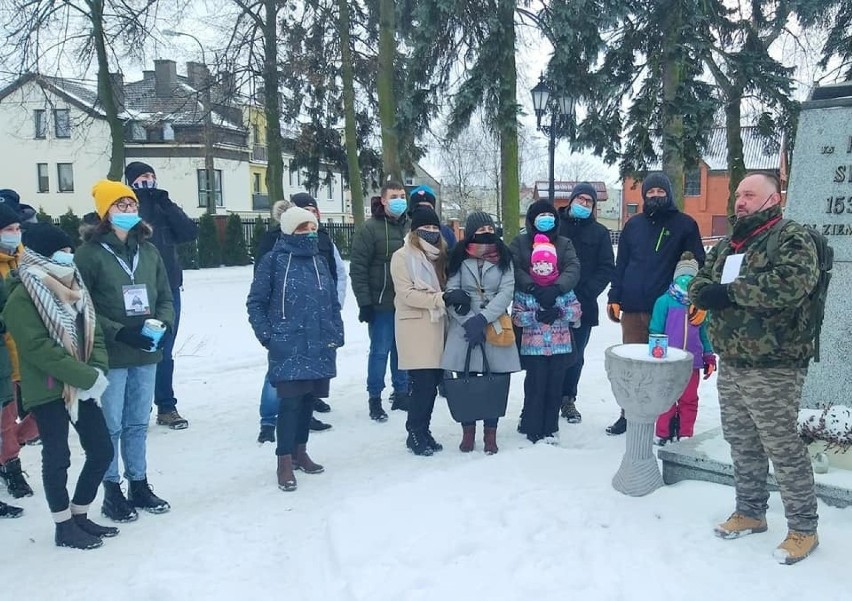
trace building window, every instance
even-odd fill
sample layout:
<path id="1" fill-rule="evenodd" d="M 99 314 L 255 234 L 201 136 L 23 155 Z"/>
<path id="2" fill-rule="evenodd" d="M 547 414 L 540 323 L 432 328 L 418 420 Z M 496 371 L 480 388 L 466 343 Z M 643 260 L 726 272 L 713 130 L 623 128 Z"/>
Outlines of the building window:
<path id="1" fill-rule="evenodd" d="M 37 163 L 37 189 L 39 193 L 49 192 L 49 180 L 48 163 Z"/>
<path id="2" fill-rule="evenodd" d="M 74 186 L 73 165 L 70 163 L 57 163 L 58 187 L 58 192 L 74 192 Z"/>
<path id="3" fill-rule="evenodd" d="M 33 111 L 35 139 L 42 139 L 46 138 L 47 128 L 46 111 L 44 110 L 38 109 Z"/>
<path id="4" fill-rule="evenodd" d="M 292 166 L 290 162 L 288 162 L 288 168 L 289 184 L 292 188 L 293 184 L 293 175 Z"/>
<path id="5" fill-rule="evenodd" d="M 700 169 L 696 168 L 685 172 L 684 193 L 685 196 L 701 196 L 701 176 Z"/>
<path id="6" fill-rule="evenodd" d="M 163 141 L 175 141 L 175 134 L 173 126 L 171 122 L 167 121 L 163 123 Z"/>
<path id="7" fill-rule="evenodd" d="M 252 123 L 251 127 L 252 129 L 252 144 L 259 144 L 260 142 L 259 137 L 259 128 L 257 123 Z"/>
<path id="8" fill-rule="evenodd" d="M 55 127 L 55 134 L 56 138 L 71 138 L 70 109 L 56 109 L 53 111 Z"/>
<path id="9" fill-rule="evenodd" d="M 254 194 L 260 194 L 261 188 L 261 175 L 258 173 L 253 173 L 253 190 Z"/>
<path id="10" fill-rule="evenodd" d="M 626 209 L 627 207 L 627 215 L 630 216 L 637 214 L 638 210 L 638 204 L 636 203 L 628 203 Z"/>
<path id="11" fill-rule="evenodd" d="M 328 183 L 327 186 L 327 198 L 329 201 L 333 200 L 333 190 L 334 178 L 331 178 Z"/>
<path id="12" fill-rule="evenodd" d="M 145 128 L 142 123 L 136 122 L 132 122 L 130 128 L 131 126 L 131 140 L 139 142 L 143 142 L 147 140 L 147 133 Z"/>
<path id="13" fill-rule="evenodd" d="M 199 207 L 207 207 L 208 190 L 207 189 L 207 173 L 205 169 L 197 169 L 198 196 Z M 222 188 L 222 171 L 218 169 L 214 171 L 215 188 L 214 197 L 216 207 L 224 207 Z"/>

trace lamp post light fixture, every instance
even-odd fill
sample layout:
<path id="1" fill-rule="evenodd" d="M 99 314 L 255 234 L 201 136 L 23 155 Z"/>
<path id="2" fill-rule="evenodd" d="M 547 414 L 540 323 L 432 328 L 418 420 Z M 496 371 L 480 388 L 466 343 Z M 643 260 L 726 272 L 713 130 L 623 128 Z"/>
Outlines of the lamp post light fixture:
<path id="1" fill-rule="evenodd" d="M 555 96 L 543 75 L 539 81 L 531 91 L 533 106 L 536 117 L 536 126 L 538 130 L 548 135 L 549 139 L 548 151 L 549 155 L 549 201 L 555 205 L 555 178 L 554 169 L 556 140 L 561 137 L 573 138 L 575 119 L 576 98 L 566 93 Z M 542 118 L 550 112 L 550 125 L 542 125 Z"/>
<path id="2" fill-rule="evenodd" d="M 206 199 L 206 213 L 216 215 L 216 200 L 215 167 L 213 136 L 213 112 L 211 94 L 211 88 L 212 82 L 203 44 L 197 37 L 189 33 L 167 29 L 162 30 L 162 34 L 169 37 L 187 37 L 192 39 L 198 44 L 201 54 L 202 61 L 206 70 L 206 78 L 202 90 L 202 109 L 204 113 L 203 133 L 204 141 L 204 160 L 207 192 Z"/>

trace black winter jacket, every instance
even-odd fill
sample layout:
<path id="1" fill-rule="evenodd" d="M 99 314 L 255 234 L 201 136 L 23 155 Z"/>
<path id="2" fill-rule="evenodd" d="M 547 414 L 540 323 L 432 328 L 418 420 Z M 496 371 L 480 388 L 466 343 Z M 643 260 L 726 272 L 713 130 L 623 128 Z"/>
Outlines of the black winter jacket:
<path id="1" fill-rule="evenodd" d="M 198 226 L 184 212 L 181 208 L 170 199 L 167 191 L 162 189 L 136 189 L 135 193 L 139 202 L 139 216 L 153 228 L 153 234 L 150 240 L 160 253 L 163 259 L 171 289 L 179 288 L 183 282 L 183 275 L 177 252 L 177 245 L 195 240 L 198 234 Z"/>
<path id="2" fill-rule="evenodd" d="M 630 313 L 651 313 L 655 302 L 670 287 L 676 265 L 684 251 L 692 252 L 699 264 L 704 265 L 705 253 L 697 224 L 694 219 L 671 206 L 668 210 L 661 210 L 652 218 L 643 213 L 630 218 L 625 225 L 619 240 L 615 272 L 608 298 L 610 303 L 620 303 L 622 311 Z"/>
<path id="3" fill-rule="evenodd" d="M 580 279 L 573 289 L 582 307 L 582 323 L 587 326 L 597 326 L 599 322 L 598 298 L 610 283 L 615 272 L 614 254 L 609 230 L 592 217 L 585 219 L 577 219 L 569 216 L 564 209 L 560 216 L 560 235 L 571 240 L 580 262 Z"/>

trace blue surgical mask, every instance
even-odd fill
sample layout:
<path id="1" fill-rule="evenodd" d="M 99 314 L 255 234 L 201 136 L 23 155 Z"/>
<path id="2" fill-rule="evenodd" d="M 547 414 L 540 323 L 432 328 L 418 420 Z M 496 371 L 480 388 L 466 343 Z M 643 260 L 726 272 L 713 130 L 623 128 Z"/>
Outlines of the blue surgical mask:
<path id="1" fill-rule="evenodd" d="M 14 249 L 18 247 L 21 243 L 22 235 L 20 232 L 14 233 L 9 232 L 0 233 L 0 246 L 10 249 Z"/>
<path id="2" fill-rule="evenodd" d="M 581 219 L 586 219 L 590 217 L 592 213 L 592 209 L 583 205 L 578 204 L 574 203 L 576 204 L 572 204 L 569 210 L 569 215 L 574 218 Z"/>
<path id="3" fill-rule="evenodd" d="M 406 210 L 408 206 L 406 199 L 394 198 L 395 199 L 390 199 L 387 206 L 387 210 L 390 215 L 394 217 L 398 217 L 402 215 Z"/>
<path id="4" fill-rule="evenodd" d="M 54 253 L 50 257 L 52 261 L 59 264 L 68 266 L 73 265 L 74 261 L 74 257 L 73 253 L 68 252 L 59 250 Z"/>
<path id="5" fill-rule="evenodd" d="M 535 228 L 540 232 L 549 232 L 555 227 L 556 221 L 555 217 L 552 215 L 543 214 L 536 217 L 534 221 Z"/>
<path id="6" fill-rule="evenodd" d="M 137 213 L 115 213 L 111 215 L 110 220 L 115 227 L 127 231 L 129 231 L 139 223 L 141 219 Z"/>
<path id="7" fill-rule="evenodd" d="M 151 180 L 147 179 L 145 180 L 141 180 L 132 184 L 133 189 L 157 189 L 157 183 L 156 179 Z"/>

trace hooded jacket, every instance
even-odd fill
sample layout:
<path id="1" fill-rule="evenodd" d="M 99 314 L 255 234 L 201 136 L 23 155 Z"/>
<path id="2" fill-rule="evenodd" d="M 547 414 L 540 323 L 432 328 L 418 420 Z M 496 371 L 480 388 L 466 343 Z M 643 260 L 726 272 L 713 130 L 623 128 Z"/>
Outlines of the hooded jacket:
<path id="1" fill-rule="evenodd" d="M 380 197 L 376 197 L 371 204 L 372 217 L 357 229 L 353 237 L 350 258 L 350 279 L 358 307 L 373 306 L 380 310 L 390 311 L 394 309 L 394 287 L 390 272 L 390 264 L 393 254 L 403 246 L 409 226 L 405 213 L 396 220 L 386 215 Z"/>
<path id="2" fill-rule="evenodd" d="M 526 222 L 526 233 L 519 234 L 511 243 L 509 247 L 513 257 L 515 281 L 515 291 L 530 293 L 535 285 L 529 273 L 531 264 L 532 246 L 533 237 L 538 233 L 534 225 L 535 217 L 542 212 L 534 213 L 535 202 L 527 213 Z M 571 240 L 558 234 L 560 227 L 560 218 L 557 210 L 553 207 L 552 211 L 556 219 L 556 224 L 551 232 L 546 233 L 555 246 L 557 252 L 559 276 L 555 283 L 562 294 L 572 291 L 579 281 L 580 275 L 580 263 Z"/>

